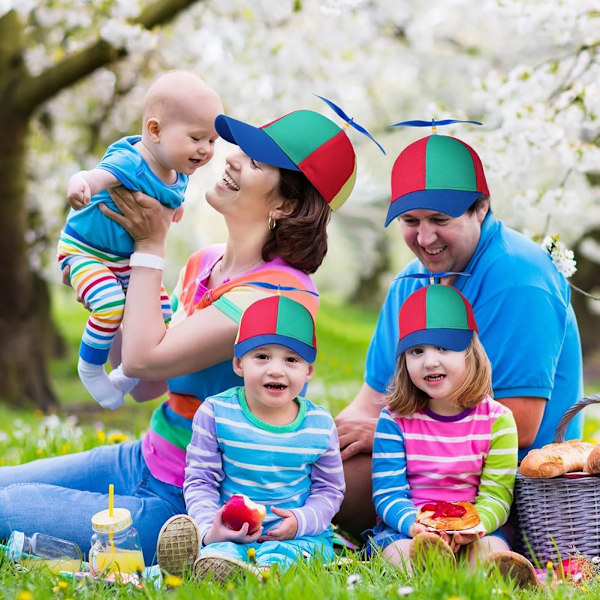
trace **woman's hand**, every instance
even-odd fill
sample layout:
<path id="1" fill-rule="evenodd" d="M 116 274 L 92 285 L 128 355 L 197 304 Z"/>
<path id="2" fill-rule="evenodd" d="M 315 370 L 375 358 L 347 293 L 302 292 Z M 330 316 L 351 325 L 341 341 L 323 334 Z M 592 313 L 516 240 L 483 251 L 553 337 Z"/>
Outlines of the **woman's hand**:
<path id="1" fill-rule="evenodd" d="M 225 507 L 221 507 L 216 513 L 212 526 L 205 535 L 202 542 L 206 545 L 213 543 L 230 541 L 238 543 L 251 543 L 257 541 L 262 534 L 263 528 L 261 527 L 255 533 L 248 534 L 249 523 L 244 523 L 241 528 L 237 531 L 231 529 L 224 524 L 222 520 L 222 514 Z"/>
<path id="2" fill-rule="evenodd" d="M 102 213 L 123 226 L 133 238 L 135 243 L 135 250 L 164 256 L 166 245 L 167 234 L 170 226 L 173 221 L 173 210 L 162 205 L 155 199 L 139 191 L 132 191 L 122 187 L 109 189 L 110 195 L 122 214 L 112 210 L 104 204 L 100 204 L 100 209 Z"/>
<path id="3" fill-rule="evenodd" d="M 282 509 L 272 506 L 270 509 L 273 513 L 282 518 L 282 522 L 276 527 L 268 531 L 264 536 L 259 539 L 260 542 L 267 541 L 279 541 L 293 539 L 297 533 L 298 525 L 297 519 L 294 513 L 290 510 Z"/>

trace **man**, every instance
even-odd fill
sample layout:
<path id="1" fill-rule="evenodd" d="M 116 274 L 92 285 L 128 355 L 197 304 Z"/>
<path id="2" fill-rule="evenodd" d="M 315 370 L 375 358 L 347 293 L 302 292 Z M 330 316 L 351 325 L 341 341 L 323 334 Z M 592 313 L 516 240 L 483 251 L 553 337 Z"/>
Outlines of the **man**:
<path id="1" fill-rule="evenodd" d="M 581 347 L 575 314 L 570 303 L 570 288 L 565 278 L 556 270 L 548 254 L 530 240 L 495 219 L 490 208 L 489 194 L 481 161 L 473 148 L 456 138 L 432 134 L 408 146 L 397 158 L 392 171 L 392 199 L 385 226 L 398 217 L 405 242 L 416 257 L 393 282 L 383 305 L 367 356 L 364 383 L 355 400 L 336 417 L 347 485 L 346 496 L 337 520 L 342 529 L 355 534 L 373 525 L 375 514 L 369 499 L 371 452 L 376 421 L 395 367 L 394 350 L 398 336 L 398 315 L 401 304 L 415 290 L 429 283 L 429 278 L 406 277 L 412 274 L 442 274 L 438 279 L 459 289 L 472 304 L 481 340 L 492 363 L 494 397 L 512 410 L 517 424 L 520 460 L 529 450 L 551 442 L 558 422 L 565 411 L 581 397 L 583 388 Z M 567 439 L 582 437 L 581 413 L 567 429 Z"/>

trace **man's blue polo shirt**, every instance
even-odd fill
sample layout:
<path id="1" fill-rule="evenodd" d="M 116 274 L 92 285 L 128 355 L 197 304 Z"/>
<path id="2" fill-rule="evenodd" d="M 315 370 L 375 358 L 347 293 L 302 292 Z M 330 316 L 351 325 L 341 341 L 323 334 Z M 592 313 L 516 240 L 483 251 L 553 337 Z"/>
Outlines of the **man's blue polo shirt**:
<path id="1" fill-rule="evenodd" d="M 453 284 L 472 304 L 482 343 L 491 361 L 494 396 L 497 400 L 512 397 L 540 397 L 548 399 L 541 425 L 532 447 L 519 450 L 519 460 L 530 450 L 551 442 L 557 425 L 564 412 L 582 396 L 583 386 L 581 344 L 575 314 L 570 303 L 570 288 L 567 281 L 555 268 L 548 254 L 528 238 L 496 220 L 490 210 L 483 223 L 480 239 L 475 252 L 464 271 L 469 277 L 459 276 Z M 401 278 L 405 274 L 427 272 L 421 262 L 415 259 L 404 268 L 392 283 L 382 308 L 366 359 L 365 382 L 378 392 L 386 392 L 395 368 L 394 356 L 398 335 L 398 315 L 401 304 L 413 292 L 428 283 L 428 279 Z M 582 438 L 582 416 L 580 412 L 573 420 L 567 431 L 567 439 Z"/>

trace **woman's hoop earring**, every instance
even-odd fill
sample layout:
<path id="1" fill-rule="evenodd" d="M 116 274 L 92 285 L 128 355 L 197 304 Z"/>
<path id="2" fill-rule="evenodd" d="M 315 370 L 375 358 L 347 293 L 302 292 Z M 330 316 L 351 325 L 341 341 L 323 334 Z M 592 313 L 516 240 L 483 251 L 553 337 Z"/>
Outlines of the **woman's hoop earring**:
<path id="1" fill-rule="evenodd" d="M 268 229 L 272 231 L 276 228 L 277 224 L 277 221 L 275 220 L 270 216 L 269 215 L 268 222 Z"/>

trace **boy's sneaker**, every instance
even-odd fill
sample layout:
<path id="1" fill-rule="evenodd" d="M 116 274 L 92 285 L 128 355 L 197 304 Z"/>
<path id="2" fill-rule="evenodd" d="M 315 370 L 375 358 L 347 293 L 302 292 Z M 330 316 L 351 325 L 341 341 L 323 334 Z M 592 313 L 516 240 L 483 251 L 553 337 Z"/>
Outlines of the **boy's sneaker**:
<path id="1" fill-rule="evenodd" d="M 456 566 L 456 557 L 450 545 L 446 542 L 436 533 L 426 531 L 418 534 L 412 539 L 409 548 L 409 557 L 411 565 L 415 567 L 423 567 L 430 562 L 439 561 L 450 564 L 454 569 Z"/>
<path id="2" fill-rule="evenodd" d="M 502 576 L 511 580 L 519 587 L 538 587 L 542 585 L 538 578 L 533 565 L 527 558 L 513 551 L 503 550 L 505 551 L 498 551 L 490 552 L 485 558 L 486 563 L 490 565 L 496 565 Z"/>
<path id="3" fill-rule="evenodd" d="M 206 552 L 195 561 L 193 568 L 193 573 L 196 578 L 207 578 L 212 577 L 213 581 L 220 583 L 225 583 L 238 576 L 244 576 L 251 575 L 259 580 L 262 579 L 260 569 L 248 563 L 224 554 Z"/>
<path id="4" fill-rule="evenodd" d="M 186 571 L 190 571 L 199 553 L 201 541 L 199 532 L 196 524 L 192 518 L 184 514 L 180 514 L 172 517 L 165 522 L 159 533 L 157 545 L 157 558 L 160 568 L 170 574 L 180 576 Z"/>

